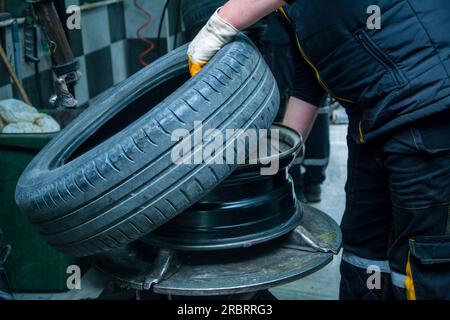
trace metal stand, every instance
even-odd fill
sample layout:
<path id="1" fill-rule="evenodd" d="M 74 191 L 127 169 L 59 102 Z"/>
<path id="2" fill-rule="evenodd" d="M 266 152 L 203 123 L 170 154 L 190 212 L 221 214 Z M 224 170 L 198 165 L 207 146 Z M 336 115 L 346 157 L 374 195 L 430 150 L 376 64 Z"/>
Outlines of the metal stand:
<path id="1" fill-rule="evenodd" d="M 208 252 L 195 252 L 177 251 L 169 249 L 161 249 L 137 242 L 122 249 L 92 258 L 92 262 L 98 269 L 112 278 L 123 287 L 139 290 L 151 290 L 157 294 L 181 296 L 204 296 L 231 295 L 256 292 L 294 281 L 316 272 L 332 261 L 334 255 L 338 253 L 340 249 L 342 238 L 341 232 L 336 222 L 324 213 L 309 206 L 305 206 L 303 219 L 294 231 L 281 238 L 246 248 Z"/>
<path id="2" fill-rule="evenodd" d="M 60 108 L 77 108 L 78 102 L 73 96 L 69 89 L 69 85 L 74 85 L 79 79 L 81 75 L 78 62 L 75 58 L 71 48 L 59 16 L 53 1 L 47 0 L 27 0 L 28 3 L 32 4 L 35 12 L 45 32 L 51 47 L 53 65 L 53 70 L 57 79 L 55 82 L 55 94 L 49 98 L 49 103 L 54 106 Z"/>

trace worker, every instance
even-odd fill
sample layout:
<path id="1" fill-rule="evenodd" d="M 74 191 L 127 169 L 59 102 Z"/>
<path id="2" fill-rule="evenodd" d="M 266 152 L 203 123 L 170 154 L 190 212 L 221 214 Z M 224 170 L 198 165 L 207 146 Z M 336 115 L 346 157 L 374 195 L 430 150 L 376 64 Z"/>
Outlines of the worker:
<path id="1" fill-rule="evenodd" d="M 318 115 L 309 137 L 305 144 L 305 154 L 301 153 L 292 165 L 290 171 L 291 176 L 293 179 L 296 193 L 299 200 L 306 203 L 316 203 L 321 201 L 322 185 L 326 179 L 326 170 L 329 164 L 330 148 L 329 119 L 329 110 L 325 105 L 325 95 L 324 97 Z M 280 93 L 280 107 L 275 122 L 282 122 L 286 109 L 290 89 L 293 85 L 294 79 L 294 62 L 293 58 L 297 53 L 297 48 L 292 45 L 291 36 L 278 15 L 274 13 L 267 17 L 266 21 L 267 25 L 261 37 L 263 55 L 277 82 Z"/>
<path id="2" fill-rule="evenodd" d="M 188 48 L 191 74 L 195 76 L 217 51 L 233 39 L 239 31 L 277 9 L 295 33 L 295 44 L 299 50 L 295 63 L 295 81 L 288 104 L 284 123 L 307 137 L 316 117 L 320 100 L 326 90 L 343 104 L 349 117 L 348 142 L 349 154 L 346 190 L 346 208 L 341 226 L 343 233 L 343 259 L 341 263 L 340 299 L 381 299 L 393 296 L 399 299 L 450 299 L 450 43 L 447 30 L 450 30 L 450 3 L 446 0 L 390 0 L 386 1 L 362 0 L 289 0 L 289 7 L 283 0 L 230 0 L 214 14 Z"/>

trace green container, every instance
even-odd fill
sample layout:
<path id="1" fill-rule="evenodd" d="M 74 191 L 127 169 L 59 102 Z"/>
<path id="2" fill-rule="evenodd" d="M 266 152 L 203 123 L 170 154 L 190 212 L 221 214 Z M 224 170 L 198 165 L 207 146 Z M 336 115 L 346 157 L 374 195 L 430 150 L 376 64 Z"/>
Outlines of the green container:
<path id="1" fill-rule="evenodd" d="M 51 134 L 28 134 L 6 135 L 0 134 L 0 227 L 4 233 L 4 244 L 12 245 L 12 251 L 5 267 L 13 292 L 37 292 L 42 293 L 67 291 L 66 281 L 69 276 L 66 272 L 69 265 L 79 265 L 79 260 L 65 255 L 50 247 L 46 242 L 31 225 L 15 203 L 14 196 L 17 181 L 26 167 L 37 154 L 55 135 Z M 48 112 L 57 119 L 63 125 L 76 116 L 80 112 L 56 112 Z"/>

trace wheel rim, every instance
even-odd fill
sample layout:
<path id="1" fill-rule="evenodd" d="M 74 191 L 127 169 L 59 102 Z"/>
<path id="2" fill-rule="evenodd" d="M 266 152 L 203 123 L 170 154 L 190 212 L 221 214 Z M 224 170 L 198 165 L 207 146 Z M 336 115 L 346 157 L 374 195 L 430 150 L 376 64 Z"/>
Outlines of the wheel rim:
<path id="1" fill-rule="evenodd" d="M 145 237 L 141 241 L 148 245 L 179 250 L 202 251 L 228 249 L 251 246 L 277 238 L 291 231 L 299 222 L 303 215 L 303 208 L 296 198 L 291 177 L 287 173 L 289 167 L 296 155 L 302 148 L 303 144 L 300 137 L 290 129 L 280 126 L 275 126 L 271 129 L 278 129 L 280 133 L 280 151 L 279 155 L 280 169 L 274 176 L 261 176 L 261 164 L 241 166 L 226 180 L 214 190 L 200 201 L 174 219 Z"/>

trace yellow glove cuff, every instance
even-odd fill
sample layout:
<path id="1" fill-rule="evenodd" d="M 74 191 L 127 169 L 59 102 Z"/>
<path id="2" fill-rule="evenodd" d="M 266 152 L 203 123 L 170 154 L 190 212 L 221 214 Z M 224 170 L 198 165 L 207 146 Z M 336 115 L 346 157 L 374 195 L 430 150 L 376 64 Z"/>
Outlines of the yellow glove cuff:
<path id="1" fill-rule="evenodd" d="M 208 63 L 205 61 L 197 62 L 193 62 L 189 56 L 188 57 L 189 67 L 189 71 L 192 77 L 193 77 L 198 73 L 202 70 L 201 69 Z"/>

